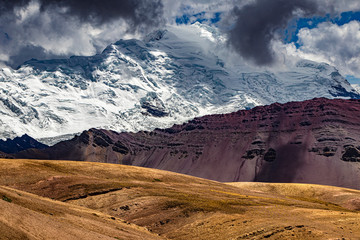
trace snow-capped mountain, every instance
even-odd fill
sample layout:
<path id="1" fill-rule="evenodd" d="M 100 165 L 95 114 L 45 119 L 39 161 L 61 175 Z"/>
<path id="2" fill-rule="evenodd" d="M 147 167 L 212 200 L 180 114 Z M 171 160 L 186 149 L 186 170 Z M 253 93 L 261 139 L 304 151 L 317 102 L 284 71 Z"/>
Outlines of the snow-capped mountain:
<path id="1" fill-rule="evenodd" d="M 90 128 L 102 128 L 120 131 L 135 131 L 169 127 L 175 123 L 181 123 L 198 116 L 216 113 L 225 113 L 275 102 L 284 102 L 310 99 L 314 97 L 326 97 L 359 98 L 359 95 L 335 68 L 326 64 L 307 61 L 301 61 L 290 70 L 281 72 L 256 71 L 240 63 L 230 63 L 222 53 L 226 43 L 225 39 L 211 27 L 198 24 L 190 26 L 172 26 L 165 30 L 159 30 L 149 35 L 143 40 L 121 40 L 109 46 L 100 54 L 88 57 L 72 57 L 68 59 L 39 61 L 31 59 L 16 70 L 6 68 L 0 69 L 0 138 L 11 138 L 26 133 L 49 144 L 59 141 L 61 135 L 66 137 Z"/>

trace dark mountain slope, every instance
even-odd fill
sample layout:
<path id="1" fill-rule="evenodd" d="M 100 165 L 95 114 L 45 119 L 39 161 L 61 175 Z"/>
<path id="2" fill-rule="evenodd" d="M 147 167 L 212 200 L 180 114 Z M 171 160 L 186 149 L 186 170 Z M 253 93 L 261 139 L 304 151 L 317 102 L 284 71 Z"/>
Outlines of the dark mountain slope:
<path id="1" fill-rule="evenodd" d="M 360 100 L 345 100 L 341 99 L 331 100 L 322 98 L 307 101 L 282 104 L 274 104 L 222 115 L 213 115 L 197 118 L 183 125 L 176 125 L 169 129 L 135 133 L 118 133 L 110 131 L 92 129 L 69 141 L 62 142 L 50 148 L 42 150 L 30 150 L 19 153 L 15 157 L 24 158 L 63 159 L 117 163 L 163 169 L 221 181 L 299 182 L 325 184 L 360 189 Z"/>
<path id="2" fill-rule="evenodd" d="M 15 139 L 0 140 L 0 151 L 1 151 L 8 154 L 15 153 L 32 148 L 40 149 L 44 149 L 48 147 L 47 145 L 41 143 L 29 136 L 25 134 L 24 136 L 13 138 Z"/>

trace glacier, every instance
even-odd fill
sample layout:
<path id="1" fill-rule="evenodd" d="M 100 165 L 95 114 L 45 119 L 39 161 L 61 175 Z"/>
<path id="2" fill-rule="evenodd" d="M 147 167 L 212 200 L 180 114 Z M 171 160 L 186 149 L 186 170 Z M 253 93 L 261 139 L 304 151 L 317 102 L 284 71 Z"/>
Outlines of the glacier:
<path id="1" fill-rule="evenodd" d="M 70 138 L 75 134 L 91 128 L 98 128 L 134 132 L 169 127 L 177 123 L 183 123 L 195 117 L 211 114 L 226 113 L 276 102 L 302 101 L 316 97 L 339 98 L 360 98 L 359 94 L 336 69 L 328 64 L 302 60 L 292 67 L 282 71 L 261 70 L 250 67 L 240 61 L 229 61 L 224 53 L 226 48 L 226 39 L 212 27 L 196 23 L 189 26 L 169 26 L 165 29 L 156 31 L 148 35 L 142 40 L 122 40 L 110 45 L 101 53 L 94 56 L 74 56 L 67 59 L 41 60 L 31 59 L 16 69 L 4 67 L 0 70 L 0 138 L 5 139 L 27 134 L 38 140 L 50 145 L 62 140 Z"/>

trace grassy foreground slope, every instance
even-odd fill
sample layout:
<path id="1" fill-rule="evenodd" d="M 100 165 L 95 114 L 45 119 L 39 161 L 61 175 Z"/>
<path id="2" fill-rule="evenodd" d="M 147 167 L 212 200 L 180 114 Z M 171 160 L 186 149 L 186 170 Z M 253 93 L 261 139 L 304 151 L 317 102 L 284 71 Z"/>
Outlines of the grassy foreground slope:
<path id="1" fill-rule="evenodd" d="M 243 183 L 226 184 L 165 171 L 129 166 L 84 162 L 57 161 L 17 160 L 0 159 L 0 239 L 53 239 L 53 235 L 60 239 L 154 239 L 158 238 L 177 239 L 335 239 L 340 238 L 355 239 L 360 238 L 360 191 L 317 185 Z"/>
<path id="2" fill-rule="evenodd" d="M 162 239 L 143 228 L 132 224 L 128 224 L 123 221 L 93 210 L 44 198 L 8 187 L 0 186 L 0 196 L 3 201 L 0 201 L 0 239 L 62 239 Z"/>

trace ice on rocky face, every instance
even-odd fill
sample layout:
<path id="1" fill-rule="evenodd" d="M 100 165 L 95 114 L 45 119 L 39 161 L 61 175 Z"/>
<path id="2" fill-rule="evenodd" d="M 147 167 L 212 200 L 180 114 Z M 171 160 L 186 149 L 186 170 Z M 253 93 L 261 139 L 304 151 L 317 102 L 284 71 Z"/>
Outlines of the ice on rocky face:
<path id="1" fill-rule="evenodd" d="M 217 113 L 225 113 L 275 102 L 284 102 L 310 99 L 314 97 L 359 97 L 359 93 L 354 90 L 335 68 L 326 64 L 307 61 L 302 61 L 290 70 L 283 72 L 255 71 L 235 63 L 231 65 L 221 54 L 225 46 L 225 39 L 213 28 L 198 24 L 191 26 L 172 26 L 165 30 L 156 31 L 142 40 L 121 40 L 109 46 L 100 54 L 89 57 L 72 57 L 67 59 L 38 61 L 33 59 L 27 62 L 17 70 L 6 68 L 0 69 L 0 138 L 12 138 L 26 133 L 37 139 L 51 139 L 53 144 L 57 136 L 67 136 L 91 128 L 102 128 L 120 131 L 135 131 L 169 127 L 176 123 L 181 123 L 198 116 Z"/>

